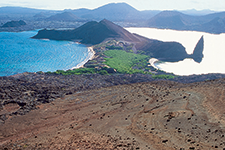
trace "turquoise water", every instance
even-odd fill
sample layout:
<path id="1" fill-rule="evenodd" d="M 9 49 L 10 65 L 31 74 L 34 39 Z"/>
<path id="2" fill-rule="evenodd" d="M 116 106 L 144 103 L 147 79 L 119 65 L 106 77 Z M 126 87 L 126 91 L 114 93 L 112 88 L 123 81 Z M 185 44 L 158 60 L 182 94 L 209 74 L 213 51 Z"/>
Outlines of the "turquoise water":
<path id="1" fill-rule="evenodd" d="M 66 41 L 39 40 L 29 38 L 37 34 L 37 31 L 27 31 L 25 32 L 0 32 L 0 76 L 7 76 L 25 72 L 49 71 L 64 70 L 70 69 L 76 66 L 80 63 L 86 60 L 89 55 L 88 49 L 83 45 L 72 42 Z"/>

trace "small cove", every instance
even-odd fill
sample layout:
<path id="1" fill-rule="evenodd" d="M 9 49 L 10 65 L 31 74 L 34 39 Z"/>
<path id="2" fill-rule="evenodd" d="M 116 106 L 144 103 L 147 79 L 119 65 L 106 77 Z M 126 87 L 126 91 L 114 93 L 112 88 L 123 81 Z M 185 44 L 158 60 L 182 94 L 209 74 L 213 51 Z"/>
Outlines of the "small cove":
<path id="1" fill-rule="evenodd" d="M 165 29 L 143 28 L 125 28 L 132 33 L 136 33 L 143 36 L 153 39 L 159 40 L 167 42 L 168 41 L 175 41 L 180 43 L 185 47 L 188 54 L 192 53 L 198 41 L 201 37 L 203 34 L 204 38 L 204 48 L 203 55 L 204 55 L 203 59 L 201 63 L 197 63 L 193 61 L 195 60 L 190 59 L 186 59 L 182 61 L 174 63 L 167 62 L 161 63 L 156 63 L 155 65 L 160 69 L 167 72 L 173 73 L 177 75 L 191 75 L 196 74 L 219 73 L 225 73 L 225 66 L 224 68 L 225 60 L 224 58 L 225 54 L 225 34 L 211 34 L 202 32 L 190 31 L 178 31 Z"/>

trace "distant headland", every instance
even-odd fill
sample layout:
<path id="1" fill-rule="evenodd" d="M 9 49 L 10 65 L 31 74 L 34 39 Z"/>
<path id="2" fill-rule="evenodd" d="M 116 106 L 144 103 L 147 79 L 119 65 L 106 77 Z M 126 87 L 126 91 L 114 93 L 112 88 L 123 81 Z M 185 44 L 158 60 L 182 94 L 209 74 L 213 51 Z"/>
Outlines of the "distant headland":
<path id="1" fill-rule="evenodd" d="M 26 23 L 22 20 L 18 21 L 10 21 L 1 26 L 2 28 L 13 27 L 20 27 L 26 25 Z"/>
<path id="2" fill-rule="evenodd" d="M 202 51 L 203 53 L 203 36 L 199 42 L 198 42 L 193 54 L 188 55 L 184 47 L 180 43 L 174 42 L 164 42 L 156 40 L 149 39 L 136 34 L 133 34 L 121 27 L 108 20 L 105 19 L 99 22 L 92 21 L 85 24 L 73 30 L 50 30 L 44 29 L 39 31 L 38 34 L 31 38 L 41 39 L 62 40 L 78 41 L 83 44 L 91 45 L 95 45 L 111 39 L 112 40 L 122 41 L 130 43 L 133 45 L 132 49 L 134 53 L 147 55 L 151 57 L 157 58 L 158 60 L 165 61 L 174 62 L 182 60 L 186 58 L 194 58 L 195 62 L 200 62 L 203 56 Z"/>

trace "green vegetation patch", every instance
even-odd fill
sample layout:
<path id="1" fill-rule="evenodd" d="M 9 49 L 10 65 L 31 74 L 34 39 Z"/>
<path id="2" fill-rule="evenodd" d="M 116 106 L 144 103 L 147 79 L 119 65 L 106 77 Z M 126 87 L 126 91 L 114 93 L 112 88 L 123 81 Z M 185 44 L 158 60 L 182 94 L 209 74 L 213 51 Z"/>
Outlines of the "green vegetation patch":
<path id="1" fill-rule="evenodd" d="M 68 70 L 66 71 L 62 70 L 58 70 L 52 73 L 54 73 L 54 74 L 69 75 L 74 75 L 89 74 L 93 74 L 97 73 L 102 75 L 106 75 L 109 73 L 105 70 L 98 70 L 94 68 L 78 68 L 80 69 Z M 48 72 L 46 73 L 50 73 L 52 72 Z"/>
<path id="2" fill-rule="evenodd" d="M 147 65 L 148 64 L 149 56 L 143 55 L 138 54 L 130 53 L 120 50 L 109 50 L 104 52 L 104 54 L 111 58 L 105 58 L 106 61 L 103 63 L 117 70 L 117 72 L 121 73 L 125 73 L 129 74 L 138 73 L 146 74 L 150 72 L 145 71 L 145 69 L 144 69 Z"/>

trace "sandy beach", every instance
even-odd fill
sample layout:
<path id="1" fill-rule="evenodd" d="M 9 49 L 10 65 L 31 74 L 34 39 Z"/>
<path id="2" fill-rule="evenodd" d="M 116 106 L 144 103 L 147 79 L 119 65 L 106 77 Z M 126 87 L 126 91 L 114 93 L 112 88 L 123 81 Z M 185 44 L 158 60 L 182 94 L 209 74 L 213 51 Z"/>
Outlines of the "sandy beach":
<path id="1" fill-rule="evenodd" d="M 82 68 L 84 64 L 88 62 L 88 61 L 93 59 L 95 55 L 95 50 L 94 52 L 93 47 L 87 47 L 88 49 L 88 57 L 83 61 L 76 66 L 70 69 L 71 70 L 79 68 Z"/>
<path id="2" fill-rule="evenodd" d="M 149 61 L 150 65 L 156 69 L 158 70 L 158 69 L 155 65 L 155 63 L 159 61 L 159 60 L 155 58 L 151 58 Z"/>

